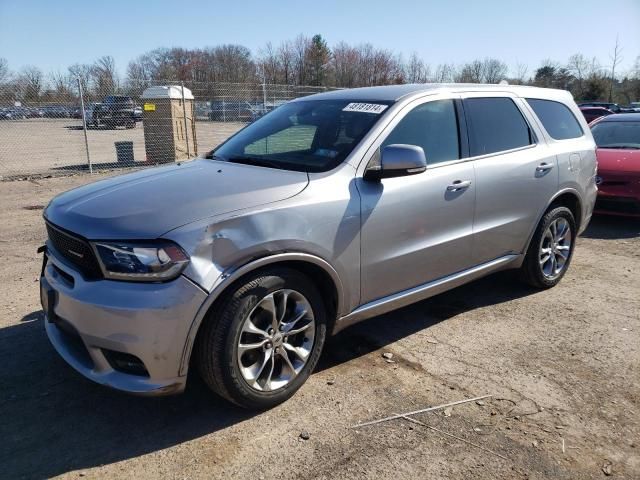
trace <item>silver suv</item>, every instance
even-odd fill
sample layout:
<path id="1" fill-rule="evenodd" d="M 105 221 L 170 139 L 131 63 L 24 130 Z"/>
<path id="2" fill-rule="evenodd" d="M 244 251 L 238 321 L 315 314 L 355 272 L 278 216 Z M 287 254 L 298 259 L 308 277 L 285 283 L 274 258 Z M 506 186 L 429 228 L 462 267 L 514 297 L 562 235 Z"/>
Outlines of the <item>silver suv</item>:
<path id="1" fill-rule="evenodd" d="M 247 408 L 267 408 L 287 399 L 304 383 L 316 365 L 327 336 L 357 322 L 434 295 L 501 269 L 519 269 L 524 280 L 538 289 L 555 286 L 567 271 L 578 234 L 588 225 L 596 195 L 594 139 L 568 92 L 527 87 L 455 85 L 410 85 L 355 89 L 320 94 L 289 102 L 238 132 L 202 159 L 111 178 L 64 193 L 50 203 L 44 213 L 48 234 L 40 286 L 47 334 L 60 355 L 79 372 L 98 383 L 136 394 L 168 394 L 183 391 L 189 368 L 194 365 L 214 392 Z"/>

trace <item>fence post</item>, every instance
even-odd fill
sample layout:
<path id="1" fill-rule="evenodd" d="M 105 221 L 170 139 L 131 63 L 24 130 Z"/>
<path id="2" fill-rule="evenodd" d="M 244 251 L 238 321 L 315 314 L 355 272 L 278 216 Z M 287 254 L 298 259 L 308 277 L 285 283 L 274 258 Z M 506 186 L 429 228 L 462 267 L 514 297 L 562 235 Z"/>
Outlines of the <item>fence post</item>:
<path id="1" fill-rule="evenodd" d="M 184 91 L 184 82 L 181 82 L 182 105 L 183 107 L 183 116 L 185 132 L 185 136 L 187 148 L 187 154 L 189 160 L 190 158 L 190 148 L 188 131 L 188 127 L 186 109 L 186 105 Z"/>
<path id="2" fill-rule="evenodd" d="M 86 120 L 85 113 L 84 94 L 80 78 L 81 77 L 77 77 L 78 88 L 81 104 L 81 113 L 82 121 L 84 136 L 85 146 L 87 161 L 90 174 L 93 174 L 92 166 L 89 149 L 87 130 Z"/>
<path id="3" fill-rule="evenodd" d="M 263 113 L 266 112 L 267 106 L 267 100 L 266 87 L 266 83 L 265 85 L 266 80 L 263 78 L 262 88 L 263 98 Z"/>

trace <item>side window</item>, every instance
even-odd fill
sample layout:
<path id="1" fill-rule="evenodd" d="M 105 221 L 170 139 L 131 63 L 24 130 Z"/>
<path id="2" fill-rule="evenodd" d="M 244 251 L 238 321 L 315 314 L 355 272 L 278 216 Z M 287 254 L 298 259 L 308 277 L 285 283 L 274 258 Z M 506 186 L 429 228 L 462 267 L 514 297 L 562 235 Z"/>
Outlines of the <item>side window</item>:
<path id="1" fill-rule="evenodd" d="M 545 129 L 552 138 L 559 140 L 577 138 L 583 136 L 583 131 L 575 117 L 567 106 L 559 102 L 547 100 L 535 99 L 526 98 L 526 100 L 542 123 Z M 590 110 L 589 113 L 598 114 L 597 110 Z"/>
<path id="2" fill-rule="evenodd" d="M 419 146 L 424 149 L 428 165 L 459 159 L 460 153 L 458 126 L 456 111 L 453 100 L 437 100 L 417 106 L 402 119 L 384 141 L 380 148 L 393 144 L 406 144 Z"/>
<path id="3" fill-rule="evenodd" d="M 510 98 L 496 97 L 485 98 L 471 98 L 464 100 L 465 112 L 469 121 L 469 136 L 471 156 L 479 156 L 526 146 L 534 143 L 533 134 L 519 109 Z"/>

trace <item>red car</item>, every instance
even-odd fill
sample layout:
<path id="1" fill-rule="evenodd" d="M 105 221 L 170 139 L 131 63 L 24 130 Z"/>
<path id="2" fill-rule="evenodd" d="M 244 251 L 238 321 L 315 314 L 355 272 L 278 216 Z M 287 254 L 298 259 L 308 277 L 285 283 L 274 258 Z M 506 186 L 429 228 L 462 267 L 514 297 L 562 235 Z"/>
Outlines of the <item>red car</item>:
<path id="1" fill-rule="evenodd" d="M 608 115 L 594 122 L 591 126 L 592 133 L 597 145 L 598 174 L 596 181 L 599 190 L 595 208 L 595 212 L 617 215 L 640 217 L 640 114 L 632 113 Z"/>
<path id="2" fill-rule="evenodd" d="M 590 107 L 584 106 L 579 108 L 580 109 L 587 122 L 590 123 L 594 120 L 601 117 L 610 115 L 615 113 L 607 108 L 601 107 Z"/>

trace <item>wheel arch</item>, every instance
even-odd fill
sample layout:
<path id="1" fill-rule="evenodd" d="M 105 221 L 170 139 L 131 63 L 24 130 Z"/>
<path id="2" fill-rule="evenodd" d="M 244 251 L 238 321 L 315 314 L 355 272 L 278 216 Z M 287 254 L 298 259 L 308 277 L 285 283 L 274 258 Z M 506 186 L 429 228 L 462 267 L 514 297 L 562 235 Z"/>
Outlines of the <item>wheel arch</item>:
<path id="1" fill-rule="evenodd" d="M 583 207 L 578 191 L 572 188 L 568 188 L 559 191 L 551 198 L 546 206 L 539 215 L 536 222 L 533 226 L 522 254 L 527 252 L 532 239 L 541 220 L 550 209 L 557 206 L 565 206 L 570 209 L 575 219 L 577 232 L 579 232 L 582 221 Z"/>
<path id="2" fill-rule="evenodd" d="M 317 256 L 304 253 L 296 253 L 290 252 L 271 255 L 253 260 L 241 266 L 225 271 L 218 279 L 193 320 L 184 347 L 179 371 L 179 375 L 186 375 L 195 343 L 203 322 L 209 313 L 223 297 L 230 287 L 241 282 L 244 278 L 266 268 L 276 267 L 287 267 L 298 271 L 310 277 L 320 290 L 324 299 L 330 299 L 327 305 L 328 332 L 332 332 L 336 320 L 344 304 L 344 296 L 343 285 L 337 272 L 328 262 Z"/>

